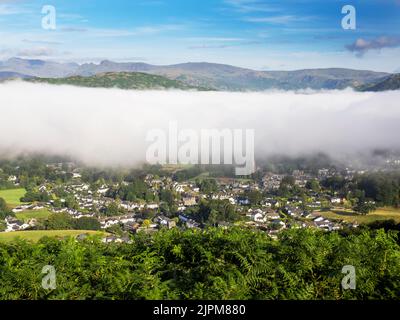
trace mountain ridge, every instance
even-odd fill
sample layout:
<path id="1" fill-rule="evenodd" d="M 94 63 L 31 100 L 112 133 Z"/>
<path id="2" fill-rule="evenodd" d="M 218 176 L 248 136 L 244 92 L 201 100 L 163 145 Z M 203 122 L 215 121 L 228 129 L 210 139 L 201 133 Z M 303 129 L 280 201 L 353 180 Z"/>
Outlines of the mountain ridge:
<path id="1" fill-rule="evenodd" d="M 287 71 L 262 71 L 222 64 L 206 62 L 191 62 L 168 65 L 154 65 L 141 62 L 114 62 L 110 60 L 104 60 L 99 63 L 60 63 L 52 61 L 12 58 L 6 61 L 0 62 L 0 71 L 14 72 L 29 76 L 44 78 L 61 78 L 77 76 L 88 77 L 107 72 L 137 72 L 160 76 L 183 83 L 188 86 L 231 91 L 259 91 L 271 89 L 293 90 L 302 89 L 343 89 L 347 87 L 357 88 L 371 84 L 391 75 L 390 73 L 340 68 L 328 68 L 306 69 Z"/>
<path id="2" fill-rule="evenodd" d="M 376 92 L 382 91 L 399 90 L 400 88 L 400 73 L 396 74 L 393 74 L 389 76 L 385 77 L 378 81 L 361 87 L 359 90 L 361 91 L 365 91 Z"/>

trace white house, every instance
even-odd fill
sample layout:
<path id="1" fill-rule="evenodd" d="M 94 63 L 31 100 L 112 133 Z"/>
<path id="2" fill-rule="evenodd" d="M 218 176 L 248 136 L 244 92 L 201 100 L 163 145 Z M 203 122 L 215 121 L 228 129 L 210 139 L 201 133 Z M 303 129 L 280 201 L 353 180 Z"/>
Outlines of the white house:
<path id="1" fill-rule="evenodd" d="M 265 218 L 263 214 L 260 212 L 256 212 L 251 215 L 251 219 L 256 222 L 260 222 L 261 223 L 265 222 Z"/>
<path id="2" fill-rule="evenodd" d="M 335 197 L 331 199 L 331 203 L 334 204 L 338 204 L 342 203 L 342 199 L 338 197 Z"/>

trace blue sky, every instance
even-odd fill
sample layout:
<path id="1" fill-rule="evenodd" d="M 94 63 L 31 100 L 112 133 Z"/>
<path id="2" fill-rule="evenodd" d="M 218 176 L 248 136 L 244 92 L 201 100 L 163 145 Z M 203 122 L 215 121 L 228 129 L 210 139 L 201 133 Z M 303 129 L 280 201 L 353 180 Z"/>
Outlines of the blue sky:
<path id="1" fill-rule="evenodd" d="M 280 0 L 129 0 L 79 0 L 60 1 L 56 0 L 35 1 L 13 0 L 0 0 L 0 59 L 16 56 L 41 59 L 84 62 L 108 59 L 120 61 L 139 61 L 156 64 L 169 64 L 193 61 L 204 61 L 230 64 L 262 70 L 289 70 L 307 68 L 342 67 L 388 71 L 400 71 L 400 0 L 351 0 L 347 1 L 331 0 Z M 355 30 L 344 30 L 341 26 L 341 21 L 344 16 L 341 12 L 344 5 L 353 5 L 356 9 L 357 26 Z M 41 27 L 43 15 L 41 11 L 44 5 L 53 5 L 56 10 L 56 30 L 46 30 Z"/>

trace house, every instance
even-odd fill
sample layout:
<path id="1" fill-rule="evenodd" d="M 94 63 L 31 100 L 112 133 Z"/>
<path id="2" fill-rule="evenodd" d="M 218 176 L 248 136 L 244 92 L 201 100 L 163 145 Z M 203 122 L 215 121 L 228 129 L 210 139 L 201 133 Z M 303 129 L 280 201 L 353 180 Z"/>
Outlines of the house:
<path id="1" fill-rule="evenodd" d="M 29 220 L 28 223 L 29 226 L 33 227 L 37 225 L 37 219 L 33 218 Z"/>
<path id="2" fill-rule="evenodd" d="M 123 228 L 126 232 L 127 231 L 135 233 L 136 231 L 140 226 L 140 224 L 136 222 L 129 222 L 125 224 L 124 223 Z"/>
<path id="3" fill-rule="evenodd" d="M 315 215 L 306 211 L 304 212 L 303 212 L 301 216 L 307 219 L 311 219 L 315 217 Z"/>
<path id="4" fill-rule="evenodd" d="M 196 203 L 196 198 L 193 196 L 185 196 L 187 197 L 183 197 L 182 200 L 184 206 L 192 206 L 196 205 L 197 201 Z"/>
<path id="5" fill-rule="evenodd" d="M 200 224 L 195 221 L 191 219 L 189 219 L 186 223 L 186 227 L 189 228 L 194 228 L 198 229 L 200 228 Z"/>
<path id="6" fill-rule="evenodd" d="M 112 226 L 120 223 L 120 221 L 116 219 L 108 219 L 110 220 L 101 221 L 100 220 L 101 228 L 106 229 Z"/>
<path id="7" fill-rule="evenodd" d="M 266 190 L 270 190 L 279 189 L 281 182 L 284 176 L 285 175 L 281 175 L 268 173 L 268 174 L 265 175 L 262 180 L 263 182 L 263 186 Z"/>
<path id="8" fill-rule="evenodd" d="M 104 185 L 100 187 L 97 191 L 97 193 L 102 194 L 104 194 L 102 195 L 106 194 L 109 189 L 106 185 Z"/>
<path id="9" fill-rule="evenodd" d="M 272 220 L 271 224 L 275 226 L 279 229 L 283 229 L 286 228 L 286 224 L 282 221 L 279 219 L 274 219 L 276 220 Z"/>
<path id="10" fill-rule="evenodd" d="M 250 204 L 250 200 L 247 198 L 239 197 L 241 198 L 238 198 L 237 202 L 241 205 L 248 205 Z"/>
<path id="11" fill-rule="evenodd" d="M 157 204 L 147 204 L 147 208 L 150 209 L 156 209 L 160 206 Z"/>
<path id="12" fill-rule="evenodd" d="M 259 212 L 256 212 L 251 215 L 251 219 L 256 222 L 262 223 L 266 220 L 263 214 Z"/>
<path id="13" fill-rule="evenodd" d="M 342 199 L 337 197 L 333 197 L 335 198 L 331 198 L 331 203 L 334 204 L 338 204 L 342 203 Z"/>
<path id="14" fill-rule="evenodd" d="M 34 206 L 30 209 L 35 210 L 40 210 L 44 209 L 44 206 L 40 205 L 35 205 L 37 206 Z"/>
<path id="15" fill-rule="evenodd" d="M 186 207 L 181 205 L 180 207 L 179 205 L 177 211 L 180 212 L 182 212 L 186 210 Z"/>
<path id="16" fill-rule="evenodd" d="M 122 237 L 122 238 L 114 236 L 108 236 L 102 239 L 103 244 L 104 243 L 132 243 L 132 242 L 129 237 Z"/>
<path id="17" fill-rule="evenodd" d="M 183 193 L 185 190 L 186 185 L 180 184 L 179 184 L 175 186 L 175 191 L 179 193 Z"/>
<path id="18" fill-rule="evenodd" d="M 12 175 L 8 177 L 8 181 L 11 182 L 16 182 L 17 181 L 17 177 L 13 175 Z"/>
<path id="19" fill-rule="evenodd" d="M 281 218 L 280 217 L 278 212 L 272 210 L 268 210 L 265 214 L 265 218 L 269 220 L 273 220 Z"/>
<path id="20" fill-rule="evenodd" d="M 184 222 L 188 221 L 189 219 L 189 218 L 183 215 L 179 215 L 178 218 Z"/>
<path id="21" fill-rule="evenodd" d="M 299 217 L 301 214 L 301 210 L 297 207 L 288 206 L 283 209 L 283 212 L 293 217 Z"/>
<path id="22" fill-rule="evenodd" d="M 324 219 L 323 217 L 319 217 L 315 219 L 314 220 L 314 225 L 318 228 L 323 229 L 329 231 L 331 231 L 333 227 L 333 223 L 327 219 Z"/>
<path id="23" fill-rule="evenodd" d="M 21 221 L 20 221 L 13 217 L 7 217 L 5 220 L 6 224 L 6 228 L 5 232 L 10 232 L 24 230 L 30 227 L 30 225 Z"/>
<path id="24" fill-rule="evenodd" d="M 160 216 L 155 219 L 161 226 L 164 226 L 170 229 L 174 227 L 176 227 L 176 222 L 173 220 L 163 216 Z"/>
<path id="25" fill-rule="evenodd" d="M 109 236 L 102 239 L 103 244 L 104 243 L 109 243 L 116 242 L 114 241 L 118 238 L 115 236 Z"/>

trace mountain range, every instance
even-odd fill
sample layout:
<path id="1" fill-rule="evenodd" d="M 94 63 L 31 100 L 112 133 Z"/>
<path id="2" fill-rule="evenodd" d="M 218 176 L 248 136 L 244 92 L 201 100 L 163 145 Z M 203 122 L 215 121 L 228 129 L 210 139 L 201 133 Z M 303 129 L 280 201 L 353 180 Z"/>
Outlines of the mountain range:
<path id="1" fill-rule="evenodd" d="M 92 77 L 100 74 L 113 73 L 136 73 L 156 75 L 176 82 L 172 87 L 187 86 L 184 88 L 206 88 L 216 90 L 241 91 L 255 91 L 271 89 L 293 90 L 300 89 L 342 89 L 349 87 L 361 90 L 368 90 L 391 77 L 389 73 L 338 68 L 295 70 L 297 71 L 259 71 L 222 64 L 208 63 L 204 62 L 196 63 L 186 63 L 162 66 L 131 62 L 122 63 L 105 60 L 98 64 L 92 63 L 79 64 L 75 63 L 63 63 L 51 61 L 12 58 L 0 63 L 0 80 L 8 77 L 4 76 L 8 73 L 10 78 L 28 78 L 33 77 L 46 78 L 45 82 L 58 82 L 50 78 L 70 78 L 64 82 L 85 82 L 85 80 L 75 77 Z M 160 81 L 166 84 L 166 80 L 159 78 L 154 78 L 156 82 L 149 87 L 157 87 Z M 147 78 L 145 82 L 151 79 Z M 88 80 L 86 84 L 92 81 Z M 386 88 L 385 84 L 382 88 Z"/>
<path id="2" fill-rule="evenodd" d="M 360 88 L 361 91 L 371 91 L 376 92 L 381 91 L 396 90 L 400 89 L 400 74 L 394 74 L 384 78 L 379 81 L 368 84 Z"/>

